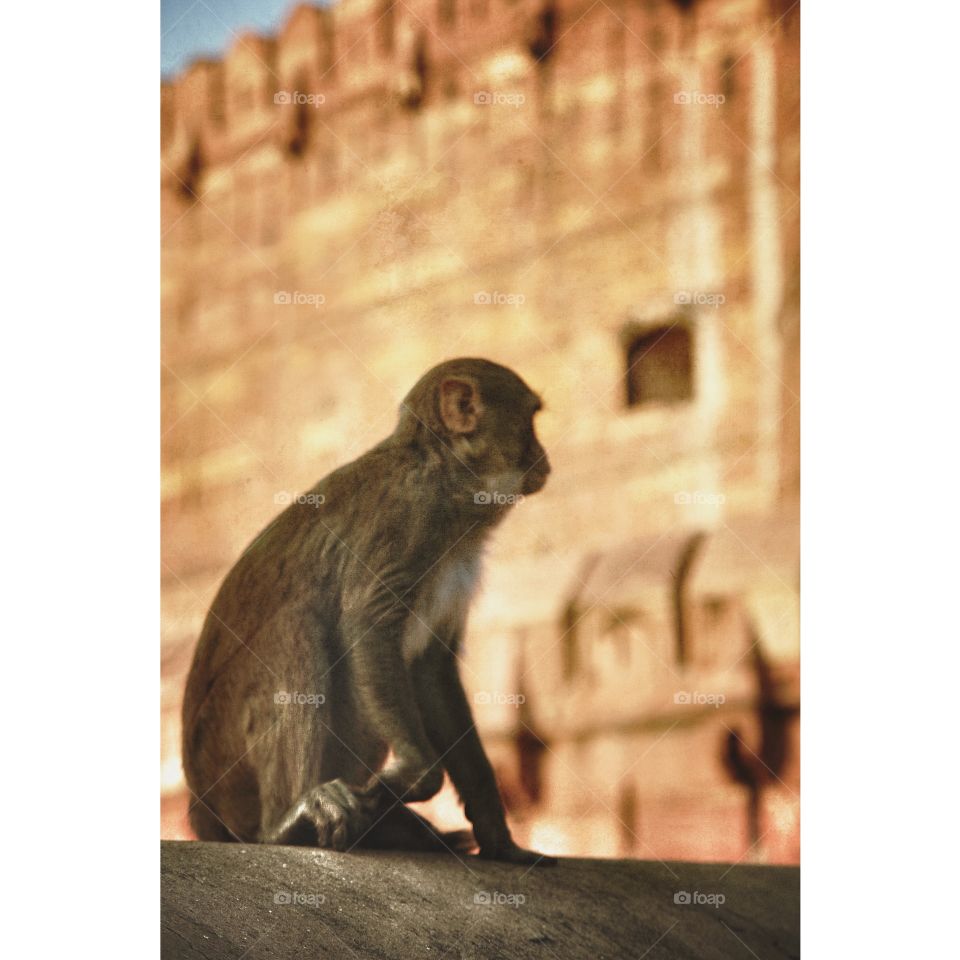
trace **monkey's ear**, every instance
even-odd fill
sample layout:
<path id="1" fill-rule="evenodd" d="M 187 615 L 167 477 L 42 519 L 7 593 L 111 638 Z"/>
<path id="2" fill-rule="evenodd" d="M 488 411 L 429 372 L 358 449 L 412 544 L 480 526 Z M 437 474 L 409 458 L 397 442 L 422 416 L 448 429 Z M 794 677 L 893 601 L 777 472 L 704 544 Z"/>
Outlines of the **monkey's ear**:
<path id="1" fill-rule="evenodd" d="M 472 433 L 476 428 L 483 411 L 483 406 L 480 400 L 478 385 L 470 378 L 451 377 L 443 380 L 440 385 L 439 396 L 440 415 L 444 424 L 452 433 L 459 434 Z"/>

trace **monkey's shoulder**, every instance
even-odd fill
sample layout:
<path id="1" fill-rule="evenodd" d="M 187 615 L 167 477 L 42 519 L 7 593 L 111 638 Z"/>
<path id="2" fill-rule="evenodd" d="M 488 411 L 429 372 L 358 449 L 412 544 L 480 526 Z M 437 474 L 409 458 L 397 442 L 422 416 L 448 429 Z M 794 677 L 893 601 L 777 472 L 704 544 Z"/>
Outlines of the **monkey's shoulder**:
<path id="1" fill-rule="evenodd" d="M 333 471 L 320 483 L 332 486 L 348 483 L 378 489 L 388 487 L 394 490 L 404 491 L 403 481 L 409 479 L 421 483 L 428 480 L 433 485 L 442 484 L 444 478 L 443 459 L 418 446 L 402 443 L 392 436 L 385 439 L 353 461 Z"/>
<path id="2" fill-rule="evenodd" d="M 361 521 L 364 528 L 376 528 L 380 534 L 397 534 L 409 527 L 411 521 L 432 523 L 441 522 L 454 508 L 450 479 L 442 464 L 426 452 L 399 444 L 389 438 L 358 458 L 327 475 L 312 491 L 323 502 L 318 514 L 330 523 L 341 523 L 350 531 Z"/>

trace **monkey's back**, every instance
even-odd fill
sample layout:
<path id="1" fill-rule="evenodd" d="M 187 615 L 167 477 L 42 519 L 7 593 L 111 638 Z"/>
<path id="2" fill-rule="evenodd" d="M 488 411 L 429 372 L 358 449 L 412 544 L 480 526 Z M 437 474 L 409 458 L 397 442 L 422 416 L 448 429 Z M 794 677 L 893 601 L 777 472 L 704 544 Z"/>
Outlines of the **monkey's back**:
<path id="1" fill-rule="evenodd" d="M 381 500 L 383 491 L 363 481 L 373 473 L 367 461 L 377 457 L 376 449 L 328 476 L 279 515 L 249 545 L 225 578 L 207 614 L 187 681 L 183 707 L 183 765 L 190 791 L 216 809 L 217 820 L 226 821 L 234 833 L 251 840 L 264 817 L 288 805 L 302 786 L 354 765 L 358 777 L 369 772 L 365 765 L 378 762 L 380 746 L 364 727 L 350 682 L 340 621 L 343 569 L 372 548 L 357 536 L 360 531 L 370 536 L 371 523 L 364 521 Z M 263 783 L 269 783 L 270 796 L 260 794 Z M 339 731 L 331 744 L 329 730 Z"/>

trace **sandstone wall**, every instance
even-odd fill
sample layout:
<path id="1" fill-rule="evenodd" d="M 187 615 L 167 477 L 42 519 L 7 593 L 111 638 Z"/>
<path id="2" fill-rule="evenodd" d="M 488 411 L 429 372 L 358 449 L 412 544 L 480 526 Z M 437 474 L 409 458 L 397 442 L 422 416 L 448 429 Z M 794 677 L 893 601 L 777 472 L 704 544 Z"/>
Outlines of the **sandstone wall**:
<path id="1" fill-rule="evenodd" d="M 757 721 L 758 680 L 748 652 L 754 612 L 717 643 L 731 715 L 668 729 L 669 704 L 698 665 L 676 663 L 669 559 L 620 597 L 612 624 L 645 680 L 630 693 L 617 686 L 616 664 L 598 679 L 569 677 L 563 696 L 584 698 L 593 732 L 586 739 L 562 726 L 549 683 L 538 688 L 541 718 L 491 701 L 522 692 L 534 648 L 547 678 L 560 668 L 570 610 L 592 558 L 613 556 L 629 542 L 678 541 L 754 518 L 781 531 L 795 530 L 798 488 L 799 8 L 758 0 L 561 0 L 459 0 L 383 3 L 347 0 L 328 9 L 299 6 L 276 38 L 243 37 L 218 61 L 198 62 L 162 89 L 163 602 L 164 757 L 171 835 L 178 834 L 178 696 L 204 612 L 228 566 L 283 502 L 391 431 L 397 402 L 424 369 L 450 355 L 483 355 L 515 367 L 547 400 L 539 428 L 555 469 L 544 493 L 518 506 L 491 549 L 486 586 L 472 622 L 465 674 L 505 778 L 519 778 L 517 734 L 528 726 L 549 743 L 543 796 L 516 791 L 532 826 L 560 818 L 569 853 L 633 844 L 620 825 L 666 804 L 676 821 L 653 832 L 690 855 L 738 857 L 750 846 L 723 825 L 743 820 L 744 793 L 719 762 L 718 737 Z M 720 596 L 732 608 L 771 607 L 761 641 L 778 664 L 796 665 L 795 578 L 759 560 Z M 598 656 L 612 616 L 597 598 L 579 640 Z M 689 351 L 688 400 L 645 399 L 643 390 L 684 376 L 682 350 Z M 568 784 L 559 757 L 610 794 L 592 798 Z M 638 403 L 628 404 L 628 367 L 645 373 Z M 597 837 L 571 828 L 589 815 L 599 822 Z M 636 786 L 622 772 L 632 761 L 650 787 Z M 666 668 L 642 652 L 660 643 Z M 691 831 L 684 817 L 720 827 Z M 677 764 L 702 776 L 670 775 Z"/>

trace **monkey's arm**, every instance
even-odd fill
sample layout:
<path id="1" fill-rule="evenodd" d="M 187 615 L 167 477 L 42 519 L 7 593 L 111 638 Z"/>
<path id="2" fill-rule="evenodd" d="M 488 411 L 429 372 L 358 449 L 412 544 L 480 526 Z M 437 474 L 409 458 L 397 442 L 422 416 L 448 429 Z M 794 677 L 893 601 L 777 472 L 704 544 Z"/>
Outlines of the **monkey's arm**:
<path id="1" fill-rule="evenodd" d="M 513 862 L 549 865 L 556 863 L 555 859 L 517 846 L 511 837 L 495 776 L 476 729 L 472 713 L 461 683 L 454 652 L 439 642 L 434 642 L 412 666 L 411 673 L 426 731 L 464 804 L 466 816 L 472 822 L 481 857 Z"/>
<path id="2" fill-rule="evenodd" d="M 392 749 L 393 757 L 381 771 L 373 773 L 359 793 L 386 802 L 394 800 L 412 801 L 427 800 L 442 787 L 443 770 L 425 730 L 409 675 L 403 660 L 398 639 L 402 630 L 401 611 L 388 604 L 386 611 L 360 610 L 346 619 L 344 634 L 356 690 L 366 718 L 373 730 Z"/>

